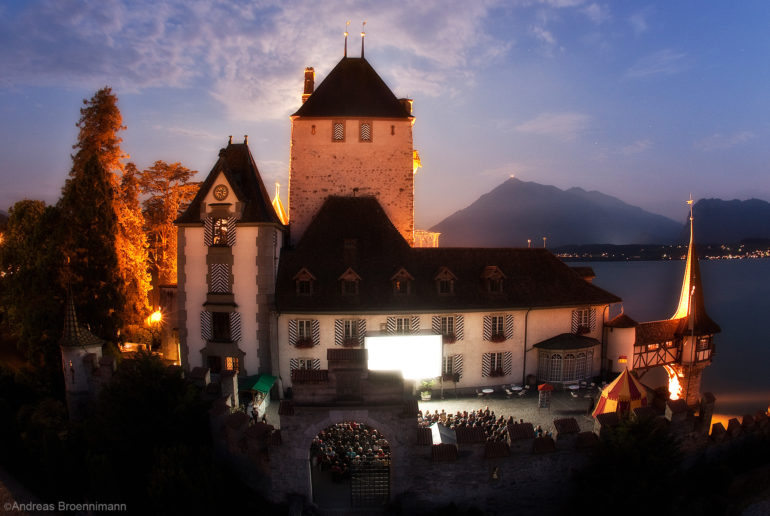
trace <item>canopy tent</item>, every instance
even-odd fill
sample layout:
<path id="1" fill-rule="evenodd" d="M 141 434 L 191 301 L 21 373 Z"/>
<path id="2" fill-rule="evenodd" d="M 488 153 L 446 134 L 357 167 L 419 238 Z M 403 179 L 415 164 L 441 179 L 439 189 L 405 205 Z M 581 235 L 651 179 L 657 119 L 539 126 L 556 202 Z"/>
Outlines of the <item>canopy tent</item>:
<path id="1" fill-rule="evenodd" d="M 636 408 L 647 406 L 647 395 L 646 388 L 625 368 L 623 372 L 611 383 L 603 389 L 598 403 L 592 414 L 595 418 L 599 414 L 615 412 L 622 413 L 627 413 Z"/>
<path id="2" fill-rule="evenodd" d="M 260 374 L 256 382 L 250 387 L 250 390 L 258 391 L 267 394 L 270 390 L 274 384 L 277 378 L 273 376 L 265 374 Z"/>

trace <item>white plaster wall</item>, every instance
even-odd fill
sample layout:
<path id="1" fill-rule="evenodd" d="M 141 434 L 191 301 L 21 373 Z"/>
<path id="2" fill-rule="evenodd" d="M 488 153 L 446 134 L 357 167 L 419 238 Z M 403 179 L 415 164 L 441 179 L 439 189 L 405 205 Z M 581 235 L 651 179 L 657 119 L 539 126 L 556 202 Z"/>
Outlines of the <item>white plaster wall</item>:
<path id="1" fill-rule="evenodd" d="M 356 118 L 345 119 L 345 142 L 332 142 L 332 125 L 334 120 L 344 120 L 331 118 L 293 119 L 290 158 L 289 201 L 288 209 L 292 228 L 292 241 L 297 242 L 327 197 L 333 195 L 352 196 L 356 187 L 355 196 L 376 196 L 392 222 L 408 242 L 413 242 L 414 201 L 412 120 Z M 359 142 L 359 124 L 362 120 L 372 122 L 373 135 L 371 142 Z M 391 125 L 395 129 L 391 135 Z"/>
<path id="2" fill-rule="evenodd" d="M 538 350 L 532 348 L 533 344 L 571 330 L 572 307 L 530 310 L 527 337 L 527 357 L 525 374 L 523 357 L 526 310 L 464 313 L 464 338 L 453 343 L 444 345 L 444 356 L 463 354 L 463 375 L 457 387 L 497 386 L 502 384 L 521 383 L 527 374 L 537 374 L 538 360 Z M 320 359 L 321 369 L 327 369 L 326 350 L 334 347 L 334 319 L 366 319 L 367 332 L 380 331 L 380 325 L 386 323 L 388 316 L 410 316 L 419 314 L 389 314 L 367 315 L 336 314 L 332 315 L 305 314 L 281 314 L 278 319 L 279 373 L 285 387 L 291 386 L 289 359 L 296 358 Z M 310 349 L 298 349 L 288 344 L 288 322 L 292 319 L 318 319 L 322 343 Z M 513 338 L 500 343 L 483 341 L 483 320 L 486 315 L 507 315 L 514 316 L 514 327 Z M 512 352 L 512 374 L 501 377 L 482 377 L 482 356 L 484 352 Z M 597 327 L 587 335 L 601 342 L 603 306 L 593 306 L 597 311 Z M 433 315 L 452 315 L 436 313 L 432 314 L 420 314 L 420 330 L 431 330 Z M 591 374 L 596 374 L 600 371 L 601 350 L 596 346 Z"/>
<path id="3" fill-rule="evenodd" d="M 204 228 L 200 227 L 180 227 L 179 231 L 184 232 L 185 244 L 184 250 L 185 254 L 185 281 L 184 290 L 186 295 L 184 308 L 186 312 L 187 342 L 189 364 L 183 364 L 184 367 L 189 369 L 199 366 L 205 366 L 202 361 L 201 352 L 205 345 L 201 337 L 200 313 L 206 300 L 206 295 L 208 288 L 206 280 L 207 270 L 206 258 L 208 247 L 204 245 Z"/>
<path id="4" fill-rule="evenodd" d="M 234 259 L 232 268 L 234 300 L 241 318 L 241 339 L 237 344 L 240 350 L 245 353 L 243 366 L 249 374 L 254 374 L 258 371 L 259 365 L 257 331 L 257 315 L 259 308 L 257 301 L 258 288 L 257 279 L 258 269 L 256 261 L 257 249 L 257 241 L 261 228 L 257 226 L 245 226 L 236 224 L 236 242 L 232 249 Z"/>
<path id="5" fill-rule="evenodd" d="M 625 367 L 631 368 L 633 364 L 634 345 L 636 333 L 636 328 L 608 328 L 607 333 L 607 359 L 612 361 L 612 371 L 617 373 L 622 372 Z M 620 355 L 625 355 L 629 361 L 625 364 L 621 364 L 617 362 Z"/>

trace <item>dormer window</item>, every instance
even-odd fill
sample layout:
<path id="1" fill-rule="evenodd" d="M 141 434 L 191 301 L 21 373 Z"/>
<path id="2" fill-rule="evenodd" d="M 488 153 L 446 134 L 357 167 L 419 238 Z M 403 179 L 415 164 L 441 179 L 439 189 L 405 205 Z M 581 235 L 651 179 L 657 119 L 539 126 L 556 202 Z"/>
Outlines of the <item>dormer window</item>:
<path id="1" fill-rule="evenodd" d="M 305 268 L 302 268 L 294 277 L 295 282 L 296 286 L 296 291 L 297 295 L 302 296 L 309 296 L 313 294 L 313 286 L 316 278 Z"/>
<path id="2" fill-rule="evenodd" d="M 354 296 L 359 294 L 359 283 L 361 278 L 358 275 L 353 269 L 349 267 L 338 279 L 341 284 L 341 292 L 343 296 Z"/>
<path id="3" fill-rule="evenodd" d="M 457 277 L 446 267 L 441 267 L 434 278 L 436 285 L 438 294 L 444 296 L 450 295 L 454 294 L 454 283 Z"/>
<path id="4" fill-rule="evenodd" d="M 345 125 L 344 121 L 334 121 L 332 129 L 332 141 L 337 142 L 344 142 L 345 138 Z"/>
<path id="5" fill-rule="evenodd" d="M 499 294 L 503 293 L 503 281 L 506 277 L 497 266 L 487 266 L 482 274 L 482 281 L 483 281 L 487 292 L 493 294 Z"/>
<path id="6" fill-rule="evenodd" d="M 215 246 L 228 246 L 228 218 L 217 218 L 213 220 L 213 225 L 212 244 Z"/>
<path id="7" fill-rule="evenodd" d="M 391 282 L 393 286 L 393 290 L 394 294 L 401 295 L 406 295 L 410 294 L 411 288 L 411 283 L 414 279 L 408 272 L 405 268 L 401 267 L 391 278 Z"/>
<path id="8" fill-rule="evenodd" d="M 359 127 L 359 138 L 361 142 L 372 142 L 372 126 L 371 122 L 367 121 L 361 121 Z"/>

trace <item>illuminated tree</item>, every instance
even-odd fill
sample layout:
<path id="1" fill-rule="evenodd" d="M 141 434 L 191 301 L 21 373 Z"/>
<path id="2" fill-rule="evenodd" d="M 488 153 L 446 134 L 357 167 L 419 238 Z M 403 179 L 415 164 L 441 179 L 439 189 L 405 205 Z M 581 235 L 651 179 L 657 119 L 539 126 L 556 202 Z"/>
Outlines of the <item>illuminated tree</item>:
<path id="1" fill-rule="evenodd" d="M 169 164 L 163 161 L 156 161 L 152 166 L 141 173 L 140 183 L 143 194 L 149 194 L 143 204 L 149 244 L 151 265 L 157 275 L 159 284 L 176 284 L 177 234 L 174 221 L 193 199 L 199 184 L 189 180 L 198 172 L 187 169 L 178 162 Z"/>
<path id="2" fill-rule="evenodd" d="M 149 312 L 148 299 L 147 295 L 150 289 L 150 275 L 147 270 L 148 259 L 147 242 L 143 226 L 144 222 L 139 201 L 139 178 L 137 169 L 133 163 L 127 163 L 118 188 L 116 207 L 119 230 L 116 240 L 118 257 L 118 267 L 121 278 L 121 282 L 125 289 L 126 302 L 124 320 L 124 324 L 140 324 Z"/>

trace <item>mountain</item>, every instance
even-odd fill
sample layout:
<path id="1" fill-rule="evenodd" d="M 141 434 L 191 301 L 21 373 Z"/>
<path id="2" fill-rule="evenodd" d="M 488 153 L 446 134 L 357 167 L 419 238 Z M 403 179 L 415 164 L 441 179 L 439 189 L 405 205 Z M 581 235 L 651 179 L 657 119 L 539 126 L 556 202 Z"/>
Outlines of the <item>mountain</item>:
<path id="1" fill-rule="evenodd" d="M 543 246 L 542 237 L 547 237 L 547 247 L 552 248 L 563 245 L 586 244 L 618 244 L 673 243 L 679 241 L 681 230 L 679 223 L 660 215 L 654 214 L 599 192 L 573 188 L 565 191 L 555 187 L 511 178 L 480 198 L 469 206 L 449 216 L 430 229 L 441 233 L 440 242 L 445 247 L 463 247 L 467 246 L 496 247 L 503 246 L 524 247 L 531 238 L 533 246 Z"/>
<path id="2" fill-rule="evenodd" d="M 698 200 L 693 207 L 695 226 L 695 235 L 697 243 L 706 244 L 729 244 L 738 243 L 744 240 L 770 239 L 770 203 L 759 199 L 739 200 L 724 200 L 711 198 Z M 686 220 L 682 235 L 689 235 L 689 224 Z"/>

